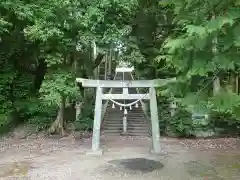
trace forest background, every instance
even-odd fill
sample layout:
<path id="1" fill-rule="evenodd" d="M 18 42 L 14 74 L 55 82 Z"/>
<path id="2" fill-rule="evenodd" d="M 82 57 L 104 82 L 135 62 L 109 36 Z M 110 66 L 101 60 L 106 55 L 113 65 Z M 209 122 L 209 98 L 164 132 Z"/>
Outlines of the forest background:
<path id="1" fill-rule="evenodd" d="M 123 61 L 130 62 L 135 68 L 135 77 L 141 79 L 148 79 L 176 77 L 178 81 L 164 89 L 157 89 L 160 125 L 162 134 L 170 136 L 185 137 L 197 136 L 198 132 L 205 132 L 209 135 L 229 135 L 234 136 L 240 134 L 240 89 L 239 85 L 240 51 L 240 0 L 234 0 L 117 0 L 91 0 L 87 1 L 79 0 L 1 0 L 0 6 L 0 135 L 8 132 L 20 125 L 31 127 L 34 132 L 47 131 L 45 132 L 62 134 L 70 130 L 91 130 L 93 120 L 94 92 L 85 90 L 75 84 L 76 77 L 91 78 L 98 79 L 101 73 L 97 69 L 106 61 L 116 62 Z M 76 120 L 75 116 L 75 108 L 76 102 L 82 102 L 81 113 Z M 193 121 L 192 114 L 207 114 L 208 118 Z M 171 116 L 169 106 L 173 101 L 177 106 L 174 116 Z M 113 71 L 114 65 L 108 69 L 108 74 Z"/>

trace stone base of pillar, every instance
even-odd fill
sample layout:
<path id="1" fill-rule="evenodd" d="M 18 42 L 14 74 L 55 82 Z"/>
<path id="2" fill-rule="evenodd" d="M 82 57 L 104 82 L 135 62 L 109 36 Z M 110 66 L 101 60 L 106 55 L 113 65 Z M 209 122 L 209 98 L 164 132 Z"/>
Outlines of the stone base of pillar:
<path id="1" fill-rule="evenodd" d="M 129 136 L 129 133 L 127 132 L 123 132 L 119 135 L 124 136 Z"/>
<path id="2" fill-rule="evenodd" d="M 159 150 L 161 151 L 156 151 L 152 149 L 150 149 L 150 153 L 154 155 L 165 155 L 169 154 L 165 151 Z"/>
<path id="3" fill-rule="evenodd" d="M 86 152 L 86 155 L 91 156 L 102 156 L 103 154 L 103 150 L 102 149 L 98 149 L 100 150 L 92 151 L 93 150 Z"/>

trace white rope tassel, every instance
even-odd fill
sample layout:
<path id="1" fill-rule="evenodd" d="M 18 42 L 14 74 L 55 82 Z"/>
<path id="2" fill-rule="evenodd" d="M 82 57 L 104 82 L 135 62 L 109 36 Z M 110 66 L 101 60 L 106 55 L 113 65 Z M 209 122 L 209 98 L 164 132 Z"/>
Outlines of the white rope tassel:
<path id="1" fill-rule="evenodd" d="M 122 110 L 122 106 L 120 106 L 120 110 Z"/>
<path id="2" fill-rule="evenodd" d="M 127 115 L 127 109 L 125 107 L 124 111 L 124 115 Z"/>
<path id="3" fill-rule="evenodd" d="M 129 109 L 132 110 L 132 106 L 129 106 Z"/>
<path id="4" fill-rule="evenodd" d="M 137 104 L 136 102 L 135 107 L 138 108 L 138 103 Z"/>
<path id="5" fill-rule="evenodd" d="M 113 110 L 115 108 L 115 104 L 113 102 L 112 106 Z"/>

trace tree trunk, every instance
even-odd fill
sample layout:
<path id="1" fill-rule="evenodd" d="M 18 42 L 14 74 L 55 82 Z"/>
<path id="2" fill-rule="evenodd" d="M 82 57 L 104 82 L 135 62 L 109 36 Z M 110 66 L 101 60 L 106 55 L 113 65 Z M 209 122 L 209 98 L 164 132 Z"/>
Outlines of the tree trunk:
<path id="1" fill-rule="evenodd" d="M 236 94 L 239 94 L 239 75 L 237 71 L 235 78 L 235 90 Z"/>
<path id="2" fill-rule="evenodd" d="M 108 80 L 107 79 L 108 72 L 107 74 L 108 70 L 108 57 L 106 55 L 104 59 L 105 61 L 105 65 L 104 74 L 105 72 L 104 76 L 104 80 Z"/>
<path id="3" fill-rule="evenodd" d="M 82 106 L 82 102 L 80 102 L 80 99 L 82 95 L 81 92 L 79 93 L 77 93 L 77 97 L 75 103 L 76 116 L 75 119 L 77 121 L 81 113 Z M 76 75 L 77 77 L 79 73 L 78 72 L 78 65 L 79 67 L 78 61 L 76 47 L 75 47 L 74 51 L 74 55 L 72 56 L 74 56 L 73 71 Z M 77 84 L 76 83 L 76 88 L 78 88 Z M 79 88 L 78 91 L 81 91 Z M 76 45 L 77 47 L 77 43 L 76 41 Z"/>
<path id="4" fill-rule="evenodd" d="M 82 106 L 82 102 L 76 102 L 76 107 L 75 105 L 76 113 L 76 120 L 78 120 L 80 115 L 81 115 Z"/>
<path id="5" fill-rule="evenodd" d="M 47 71 L 47 64 L 44 59 L 39 59 L 39 63 L 34 74 L 33 89 L 33 93 L 38 93 L 44 79 L 44 77 Z"/>
<path id="6" fill-rule="evenodd" d="M 221 87 L 220 83 L 220 79 L 217 75 L 213 82 L 213 95 L 217 95 L 220 91 Z"/>
<path id="7" fill-rule="evenodd" d="M 232 70 L 230 73 L 230 77 L 229 81 L 231 92 L 236 92 L 236 81 L 235 83 L 236 79 L 236 76 L 234 72 Z"/>
<path id="8" fill-rule="evenodd" d="M 64 116 L 65 106 L 66 100 L 65 96 L 62 95 L 61 98 L 61 100 L 57 116 L 55 120 L 52 124 L 48 131 L 49 135 L 50 134 L 56 133 L 62 135 L 60 136 L 64 136 L 65 133 L 64 128 Z"/>
<path id="9" fill-rule="evenodd" d="M 108 59 L 109 57 L 108 62 L 108 75 L 110 76 L 112 72 L 112 44 L 110 47 L 109 54 Z"/>
<path id="10" fill-rule="evenodd" d="M 215 95 L 219 93 L 221 88 L 220 79 L 219 75 L 217 74 L 213 82 L 213 95 Z M 217 55 L 218 51 L 217 46 L 218 40 L 217 35 L 213 40 L 212 44 L 213 44 L 212 48 L 212 52 L 214 56 Z M 213 16 L 212 19 L 215 19 L 215 16 Z"/>
<path id="11" fill-rule="evenodd" d="M 92 60 L 94 63 L 97 57 L 97 49 L 95 41 L 93 41 L 92 44 L 92 49 L 93 53 L 92 56 Z M 99 69 L 99 65 L 101 64 L 101 62 L 98 66 L 93 69 L 94 75 L 94 79 L 98 79 Z"/>

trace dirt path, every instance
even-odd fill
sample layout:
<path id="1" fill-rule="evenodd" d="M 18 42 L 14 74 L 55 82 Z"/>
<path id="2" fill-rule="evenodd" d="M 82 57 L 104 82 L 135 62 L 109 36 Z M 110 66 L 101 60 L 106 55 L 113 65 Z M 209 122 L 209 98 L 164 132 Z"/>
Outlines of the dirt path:
<path id="1" fill-rule="evenodd" d="M 193 140 L 161 139 L 161 143 L 163 151 L 168 153 L 166 155 L 156 156 L 149 153 L 149 148 L 151 143 L 151 139 L 141 138 L 129 138 L 116 137 L 112 138 L 102 138 L 102 146 L 104 151 L 104 155 L 100 157 L 96 157 L 86 156 L 85 153 L 90 149 L 91 139 L 84 140 L 62 139 L 37 139 L 33 138 L 26 140 L 12 141 L 11 139 L 0 141 L 0 179 L 5 180 L 9 180 L 13 179 L 20 180 L 49 180 L 51 179 L 58 180 L 119 180 L 123 179 L 128 180 L 145 180 L 146 178 L 150 180 L 209 180 L 213 179 L 220 180 L 236 180 L 240 179 L 240 146 L 238 139 Z"/>

